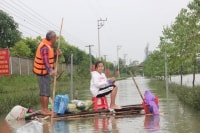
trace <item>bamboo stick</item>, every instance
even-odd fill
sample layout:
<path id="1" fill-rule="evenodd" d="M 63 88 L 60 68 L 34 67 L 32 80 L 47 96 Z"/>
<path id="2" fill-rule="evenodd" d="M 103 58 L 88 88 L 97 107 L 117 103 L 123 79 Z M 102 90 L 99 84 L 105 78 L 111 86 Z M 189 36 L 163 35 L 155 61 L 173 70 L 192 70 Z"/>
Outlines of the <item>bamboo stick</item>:
<path id="1" fill-rule="evenodd" d="M 53 99 L 52 106 L 52 112 L 51 116 L 53 116 L 51 118 L 55 117 L 54 116 L 54 110 L 53 112 L 54 108 L 54 102 L 56 87 L 56 80 L 57 76 L 55 74 L 54 76 L 53 89 L 53 96 L 52 101 Z M 60 42 L 61 38 L 61 33 L 63 25 L 63 18 L 62 18 L 60 30 L 59 35 L 58 47 L 56 48 L 59 49 L 60 48 L 60 44 L 61 40 Z M 55 70 L 57 74 L 58 62 L 58 56 L 59 56 L 57 53 L 56 57 Z"/>
<path id="2" fill-rule="evenodd" d="M 141 98 L 142 98 L 143 102 L 145 103 L 145 102 L 144 98 L 142 94 L 136 81 L 131 71 L 130 70 L 130 74 L 135 85 L 139 93 Z"/>

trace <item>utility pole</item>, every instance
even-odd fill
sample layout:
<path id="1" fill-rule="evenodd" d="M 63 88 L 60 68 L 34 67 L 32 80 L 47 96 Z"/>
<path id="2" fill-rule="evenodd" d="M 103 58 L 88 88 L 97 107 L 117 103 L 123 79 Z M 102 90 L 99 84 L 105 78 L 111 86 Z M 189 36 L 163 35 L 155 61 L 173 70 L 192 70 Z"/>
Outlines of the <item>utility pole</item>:
<path id="1" fill-rule="evenodd" d="M 120 79 L 120 75 L 119 64 L 119 51 L 121 48 L 121 46 L 119 45 L 117 45 L 117 63 L 118 67 L 117 65 L 117 70 L 119 73 L 119 77 Z"/>
<path id="2" fill-rule="evenodd" d="M 116 66 L 116 61 L 114 61 L 114 71 L 115 73 L 117 69 Z"/>
<path id="3" fill-rule="evenodd" d="M 164 55 L 165 65 L 165 74 L 166 88 L 166 95 L 168 101 L 168 74 L 167 61 L 167 55 L 166 50 Z"/>
<path id="4" fill-rule="evenodd" d="M 70 76 L 71 81 L 70 86 L 70 96 L 72 101 L 73 99 L 73 93 L 74 95 L 73 88 L 73 53 L 71 51 L 71 70 L 70 68 L 71 72 L 70 71 L 71 75 L 71 78 Z"/>
<path id="5" fill-rule="evenodd" d="M 145 59 L 147 59 L 149 55 L 149 43 L 147 43 L 147 44 L 144 51 L 145 53 Z"/>
<path id="6" fill-rule="evenodd" d="M 93 45 L 88 45 L 85 47 L 89 47 L 89 56 L 90 62 L 90 66 L 89 70 L 91 71 L 92 67 L 92 60 L 91 51 L 91 47 L 95 46 Z"/>
<path id="7" fill-rule="evenodd" d="M 101 60 L 101 56 L 100 51 L 101 53 L 100 46 L 100 29 L 104 26 L 104 22 L 107 21 L 107 17 L 106 19 L 99 18 L 101 19 L 97 20 L 97 24 L 98 34 L 98 52 L 99 60 Z"/>
<path id="8" fill-rule="evenodd" d="M 107 67 L 106 64 L 106 59 L 107 55 L 104 55 L 104 63 L 105 61 L 104 65 L 105 63 L 104 67 L 106 68 L 104 68 L 106 72 Z"/>
<path id="9" fill-rule="evenodd" d="M 126 61 L 127 54 L 124 54 L 124 66 L 125 72 L 127 72 Z"/>
<path id="10" fill-rule="evenodd" d="M 124 64 L 126 67 L 126 60 L 127 54 L 124 54 Z"/>

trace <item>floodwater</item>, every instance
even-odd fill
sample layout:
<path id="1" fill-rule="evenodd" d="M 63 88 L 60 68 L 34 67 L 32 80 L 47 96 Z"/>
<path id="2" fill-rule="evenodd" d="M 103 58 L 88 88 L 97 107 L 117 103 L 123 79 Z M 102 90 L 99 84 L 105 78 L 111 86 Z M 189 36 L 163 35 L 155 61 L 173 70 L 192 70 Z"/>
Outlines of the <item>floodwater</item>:
<path id="1" fill-rule="evenodd" d="M 175 95 L 169 93 L 168 99 L 166 99 L 165 91 L 159 90 L 155 90 L 151 88 L 152 92 L 159 97 L 159 106 L 163 113 L 162 115 L 151 116 L 139 115 L 134 115 L 130 117 L 118 118 L 113 117 L 107 118 L 88 118 L 72 120 L 56 121 L 55 120 L 51 127 L 51 123 L 47 121 L 42 123 L 36 121 L 30 122 L 25 125 L 24 121 L 20 121 L 11 123 L 9 125 L 3 121 L 0 122 L 0 133 L 11 133 L 9 132 L 16 133 L 49 133 L 200 133 L 199 127 L 200 119 L 200 112 L 193 110 L 189 107 L 178 101 Z M 117 103 L 121 105 L 139 104 L 142 103 L 140 96 L 131 78 L 130 79 L 118 81 L 119 90 L 117 98 Z M 142 93 L 149 88 L 147 85 L 148 81 L 149 80 L 141 77 L 137 77 L 136 80 L 140 89 Z M 86 90 L 82 92 L 87 92 Z M 109 96 L 107 99 L 109 100 Z"/>
<path id="2" fill-rule="evenodd" d="M 192 87 L 192 85 L 193 75 L 191 74 L 186 74 L 188 75 L 183 75 L 183 85 L 185 85 L 191 87 Z M 178 84 L 180 84 L 181 80 L 180 79 L 180 75 L 176 75 L 178 76 L 172 76 L 171 78 L 172 82 L 174 82 Z M 200 74 L 196 74 L 195 77 L 195 85 L 198 86 L 200 85 Z"/>

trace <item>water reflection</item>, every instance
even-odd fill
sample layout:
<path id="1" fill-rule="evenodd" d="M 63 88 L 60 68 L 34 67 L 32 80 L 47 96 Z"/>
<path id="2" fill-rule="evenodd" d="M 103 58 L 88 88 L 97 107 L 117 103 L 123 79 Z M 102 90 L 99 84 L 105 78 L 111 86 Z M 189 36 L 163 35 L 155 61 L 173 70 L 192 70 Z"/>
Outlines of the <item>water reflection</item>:
<path id="1" fill-rule="evenodd" d="M 58 121 L 54 121 L 52 128 L 50 123 L 44 123 L 43 126 L 43 133 L 79 133 L 83 132 L 92 133 L 106 133 L 110 132 L 115 133 L 119 133 L 119 129 L 117 124 L 119 124 L 119 119 L 117 119 L 114 117 L 109 117 L 111 118 L 106 117 L 100 118 L 97 117 L 89 119 L 75 120 L 67 120 L 69 121 L 64 120 Z"/>
<path id="2" fill-rule="evenodd" d="M 132 133 L 130 132 L 139 133 L 149 133 L 153 132 L 160 133 L 198 133 L 199 131 L 200 116 L 200 112 L 193 110 L 189 107 L 180 102 L 174 94 L 169 93 L 169 98 L 167 101 L 165 95 L 166 90 L 154 90 L 150 88 L 155 95 L 159 96 L 159 105 L 161 109 L 165 114 L 161 116 L 154 116 L 136 115 L 125 117 L 120 118 L 115 116 L 109 117 L 111 118 L 103 117 L 88 118 L 71 120 L 55 121 L 52 125 L 48 120 L 42 123 L 42 129 L 43 133 L 112 133 Z M 142 101 L 137 91 L 137 90 L 133 84 L 131 78 L 127 80 L 122 80 L 117 82 L 119 88 L 119 92 L 117 98 L 117 102 L 121 105 L 126 105 L 142 103 Z M 0 124 L 0 133 L 16 133 L 16 129 L 18 129 L 29 123 L 29 122 L 24 121 L 10 122 L 9 125 L 3 120 L 6 117 L 2 117 Z M 143 92 L 148 88 L 147 84 L 148 80 L 137 76 L 136 80 L 143 94 Z M 27 133 L 31 133 L 31 127 Z M 37 131 L 34 133 L 38 133 Z"/>
<path id="3" fill-rule="evenodd" d="M 69 133 L 69 126 L 67 121 L 55 121 L 54 126 L 54 133 Z M 46 127 L 47 129 L 46 130 L 48 131 L 48 126 Z M 45 131 L 45 127 L 43 127 L 44 129 Z M 47 131 L 46 133 L 48 133 Z"/>
<path id="4" fill-rule="evenodd" d="M 4 121 L 0 121 L 0 131 L 3 133 L 9 133 L 10 132 L 10 128 L 8 124 Z"/>
<path id="5" fill-rule="evenodd" d="M 147 132 L 150 133 L 156 131 L 158 131 L 160 128 L 160 116 L 158 115 L 145 115 L 144 126 Z"/>
<path id="6" fill-rule="evenodd" d="M 119 131 L 117 125 L 118 120 L 116 118 L 112 117 L 110 118 L 94 118 L 94 129 L 95 129 L 93 133 L 105 133 L 110 132 L 115 133 L 119 133 Z"/>
<path id="7" fill-rule="evenodd" d="M 109 129 L 109 126 L 108 128 L 109 124 L 109 119 L 108 118 L 104 118 L 98 119 L 100 118 L 94 118 L 94 130 L 95 128 L 94 133 L 96 133 L 106 131 L 110 130 Z"/>
<path id="8" fill-rule="evenodd" d="M 4 120 L 0 122 L 0 131 L 2 131 L 2 133 L 9 133 L 14 132 L 15 133 L 17 130 L 18 129 L 25 125 L 26 123 L 26 121 L 24 120 L 16 120 L 8 121 Z"/>
<path id="9" fill-rule="evenodd" d="M 111 123 L 112 127 L 111 125 L 112 129 L 112 133 L 119 133 L 119 129 L 117 125 L 117 123 L 120 121 L 118 119 L 114 118 L 111 119 Z"/>

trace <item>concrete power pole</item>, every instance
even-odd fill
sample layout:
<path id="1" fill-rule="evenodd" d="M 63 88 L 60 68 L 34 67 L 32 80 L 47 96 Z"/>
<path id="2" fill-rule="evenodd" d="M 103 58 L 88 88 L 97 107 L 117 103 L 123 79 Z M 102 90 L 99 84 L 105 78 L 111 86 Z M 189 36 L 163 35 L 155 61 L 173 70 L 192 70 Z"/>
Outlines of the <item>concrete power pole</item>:
<path id="1" fill-rule="evenodd" d="M 71 79 L 70 86 L 70 94 L 71 100 L 75 99 L 73 97 L 74 92 L 72 91 L 74 90 L 73 87 L 73 53 L 71 51 L 71 65 L 70 69 L 71 67 L 70 72 L 71 70 L 70 74 L 71 72 L 70 76 L 71 74 L 70 79 Z"/>
<path id="2" fill-rule="evenodd" d="M 107 21 L 107 17 L 106 19 L 101 19 L 101 18 L 98 20 L 97 21 L 98 36 L 98 52 L 99 60 L 101 60 L 101 54 L 100 51 L 101 53 L 100 44 L 100 29 L 104 26 L 104 22 Z"/>
<path id="3" fill-rule="evenodd" d="M 168 101 L 168 70 L 167 66 L 168 68 L 167 63 L 167 54 L 165 49 L 164 59 L 165 61 L 165 74 L 166 88 L 166 97 Z"/>
<path id="4" fill-rule="evenodd" d="M 89 70 L 91 71 L 92 65 L 92 60 L 91 51 L 91 47 L 95 46 L 93 45 L 88 45 L 85 47 L 89 47 L 89 56 L 90 62 L 90 66 Z"/>
<path id="5" fill-rule="evenodd" d="M 121 48 L 121 46 L 119 45 L 117 45 L 117 66 L 118 64 L 117 69 L 119 73 L 119 77 L 120 79 L 120 75 L 119 64 L 119 51 Z"/>
<path id="6" fill-rule="evenodd" d="M 124 54 L 124 64 L 126 67 L 126 60 L 127 54 Z"/>
<path id="7" fill-rule="evenodd" d="M 145 53 L 145 59 L 147 59 L 149 55 L 149 43 L 147 43 L 147 44 L 144 51 Z"/>
<path id="8" fill-rule="evenodd" d="M 124 67 L 126 73 L 127 71 L 126 60 L 127 54 L 124 54 Z"/>
<path id="9" fill-rule="evenodd" d="M 105 62 L 104 60 L 105 64 L 104 62 L 105 72 L 107 68 L 106 63 L 106 59 L 107 55 L 104 55 L 104 58 Z"/>

